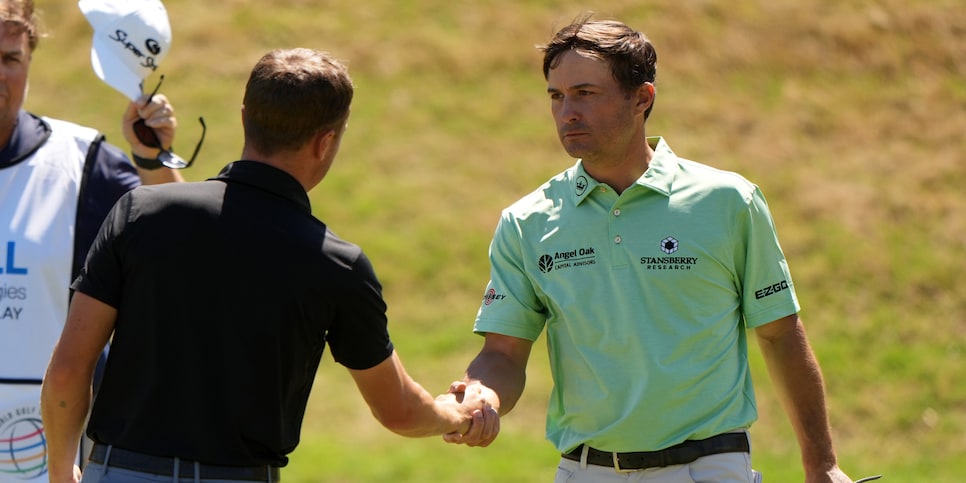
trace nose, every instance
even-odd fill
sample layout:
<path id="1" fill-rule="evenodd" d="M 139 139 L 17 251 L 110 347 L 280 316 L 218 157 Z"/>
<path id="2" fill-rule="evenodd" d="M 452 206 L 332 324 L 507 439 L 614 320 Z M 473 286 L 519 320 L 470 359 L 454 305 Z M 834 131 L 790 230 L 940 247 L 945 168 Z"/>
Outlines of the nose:
<path id="1" fill-rule="evenodd" d="M 574 103 L 569 101 L 565 98 L 558 103 L 557 110 L 557 115 L 559 122 L 567 124 L 575 122 L 580 118 L 579 113 Z"/>

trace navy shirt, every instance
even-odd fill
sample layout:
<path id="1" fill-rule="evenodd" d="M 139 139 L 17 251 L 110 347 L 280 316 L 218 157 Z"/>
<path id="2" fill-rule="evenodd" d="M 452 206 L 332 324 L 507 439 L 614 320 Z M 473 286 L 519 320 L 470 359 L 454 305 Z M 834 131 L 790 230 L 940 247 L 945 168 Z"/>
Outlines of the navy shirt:
<path id="1" fill-rule="evenodd" d="M 368 369 L 389 358 L 393 349 L 386 327 L 386 308 L 379 283 L 362 249 L 339 238 L 311 214 L 308 196 L 297 180 L 281 170 L 251 160 L 231 163 L 216 177 L 204 182 L 143 186 L 124 196 L 110 213 L 73 288 L 118 309 L 111 352 L 87 432 L 94 441 L 145 453 L 223 465 L 284 465 L 297 443 L 308 397 L 324 347 L 328 342 L 334 359 L 350 369 Z"/>

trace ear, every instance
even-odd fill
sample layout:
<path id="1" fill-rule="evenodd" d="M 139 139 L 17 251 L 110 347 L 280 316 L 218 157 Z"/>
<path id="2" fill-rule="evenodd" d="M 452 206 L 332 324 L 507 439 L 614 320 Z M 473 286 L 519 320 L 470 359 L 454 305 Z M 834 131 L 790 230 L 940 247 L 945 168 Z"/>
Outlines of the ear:
<path id="1" fill-rule="evenodd" d="M 316 159 L 323 159 L 327 154 L 329 150 L 333 148 L 336 132 L 332 129 L 318 133 L 314 136 L 312 141 L 313 155 Z"/>
<path id="2" fill-rule="evenodd" d="M 653 104 L 656 93 L 656 89 L 653 83 L 649 82 L 646 82 L 639 87 L 637 91 L 637 102 L 636 107 L 640 113 L 643 113 L 649 109 Z"/>

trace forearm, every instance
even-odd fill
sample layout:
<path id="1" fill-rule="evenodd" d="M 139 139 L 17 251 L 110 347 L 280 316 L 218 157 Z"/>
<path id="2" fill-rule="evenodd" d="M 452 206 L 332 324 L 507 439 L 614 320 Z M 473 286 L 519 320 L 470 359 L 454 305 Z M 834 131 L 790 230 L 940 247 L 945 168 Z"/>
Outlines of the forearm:
<path id="1" fill-rule="evenodd" d="M 379 419 L 385 427 L 397 434 L 408 437 L 426 437 L 455 432 L 464 433 L 469 429 L 469 419 L 461 411 L 454 395 L 446 395 L 434 398 L 427 391 L 414 381 L 410 381 L 411 386 L 406 391 L 408 400 L 405 405 L 403 410 L 393 416 L 385 415 Z"/>
<path id="2" fill-rule="evenodd" d="M 483 351 L 470 363 L 465 374 L 464 379 L 468 386 L 481 385 L 490 390 L 491 394 L 486 397 L 501 416 L 511 411 L 521 396 L 525 387 L 526 379 L 525 365 L 521 365 L 503 353 L 492 351 Z"/>
<path id="3" fill-rule="evenodd" d="M 801 450 L 803 466 L 807 474 L 823 473 L 838 465 L 833 447 L 826 406 L 824 382 L 819 365 L 809 345 L 801 324 L 796 324 L 788 336 L 776 338 L 759 338 L 759 343 L 766 361 L 771 378 L 795 432 Z"/>
<path id="4" fill-rule="evenodd" d="M 42 387 L 41 400 L 41 411 L 47 442 L 48 469 L 51 482 L 73 481 L 74 467 L 77 458 L 82 430 L 91 404 L 91 393 L 90 378 L 84 379 L 81 375 L 65 373 L 61 375 L 57 369 L 48 372 Z"/>
<path id="5" fill-rule="evenodd" d="M 455 395 L 448 395 L 435 398 L 408 375 L 395 351 L 391 356 L 377 366 L 364 370 L 349 370 L 373 415 L 383 426 L 397 434 L 409 437 L 421 437 L 444 434 L 458 431 L 465 432 L 469 426 L 469 421 L 472 416 L 472 409 L 458 404 Z M 479 402 L 477 397 L 470 402 Z"/>

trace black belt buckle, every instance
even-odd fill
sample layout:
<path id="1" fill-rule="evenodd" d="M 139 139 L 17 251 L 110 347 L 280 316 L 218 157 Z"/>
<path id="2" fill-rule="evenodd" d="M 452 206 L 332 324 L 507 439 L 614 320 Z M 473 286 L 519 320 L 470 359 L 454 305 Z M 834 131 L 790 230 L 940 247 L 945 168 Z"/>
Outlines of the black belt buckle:
<path id="1" fill-rule="evenodd" d="M 639 468 L 635 468 L 625 469 L 621 468 L 620 463 L 619 453 L 613 451 L 611 454 L 613 458 L 613 467 L 617 473 L 629 473 L 641 470 Z"/>

